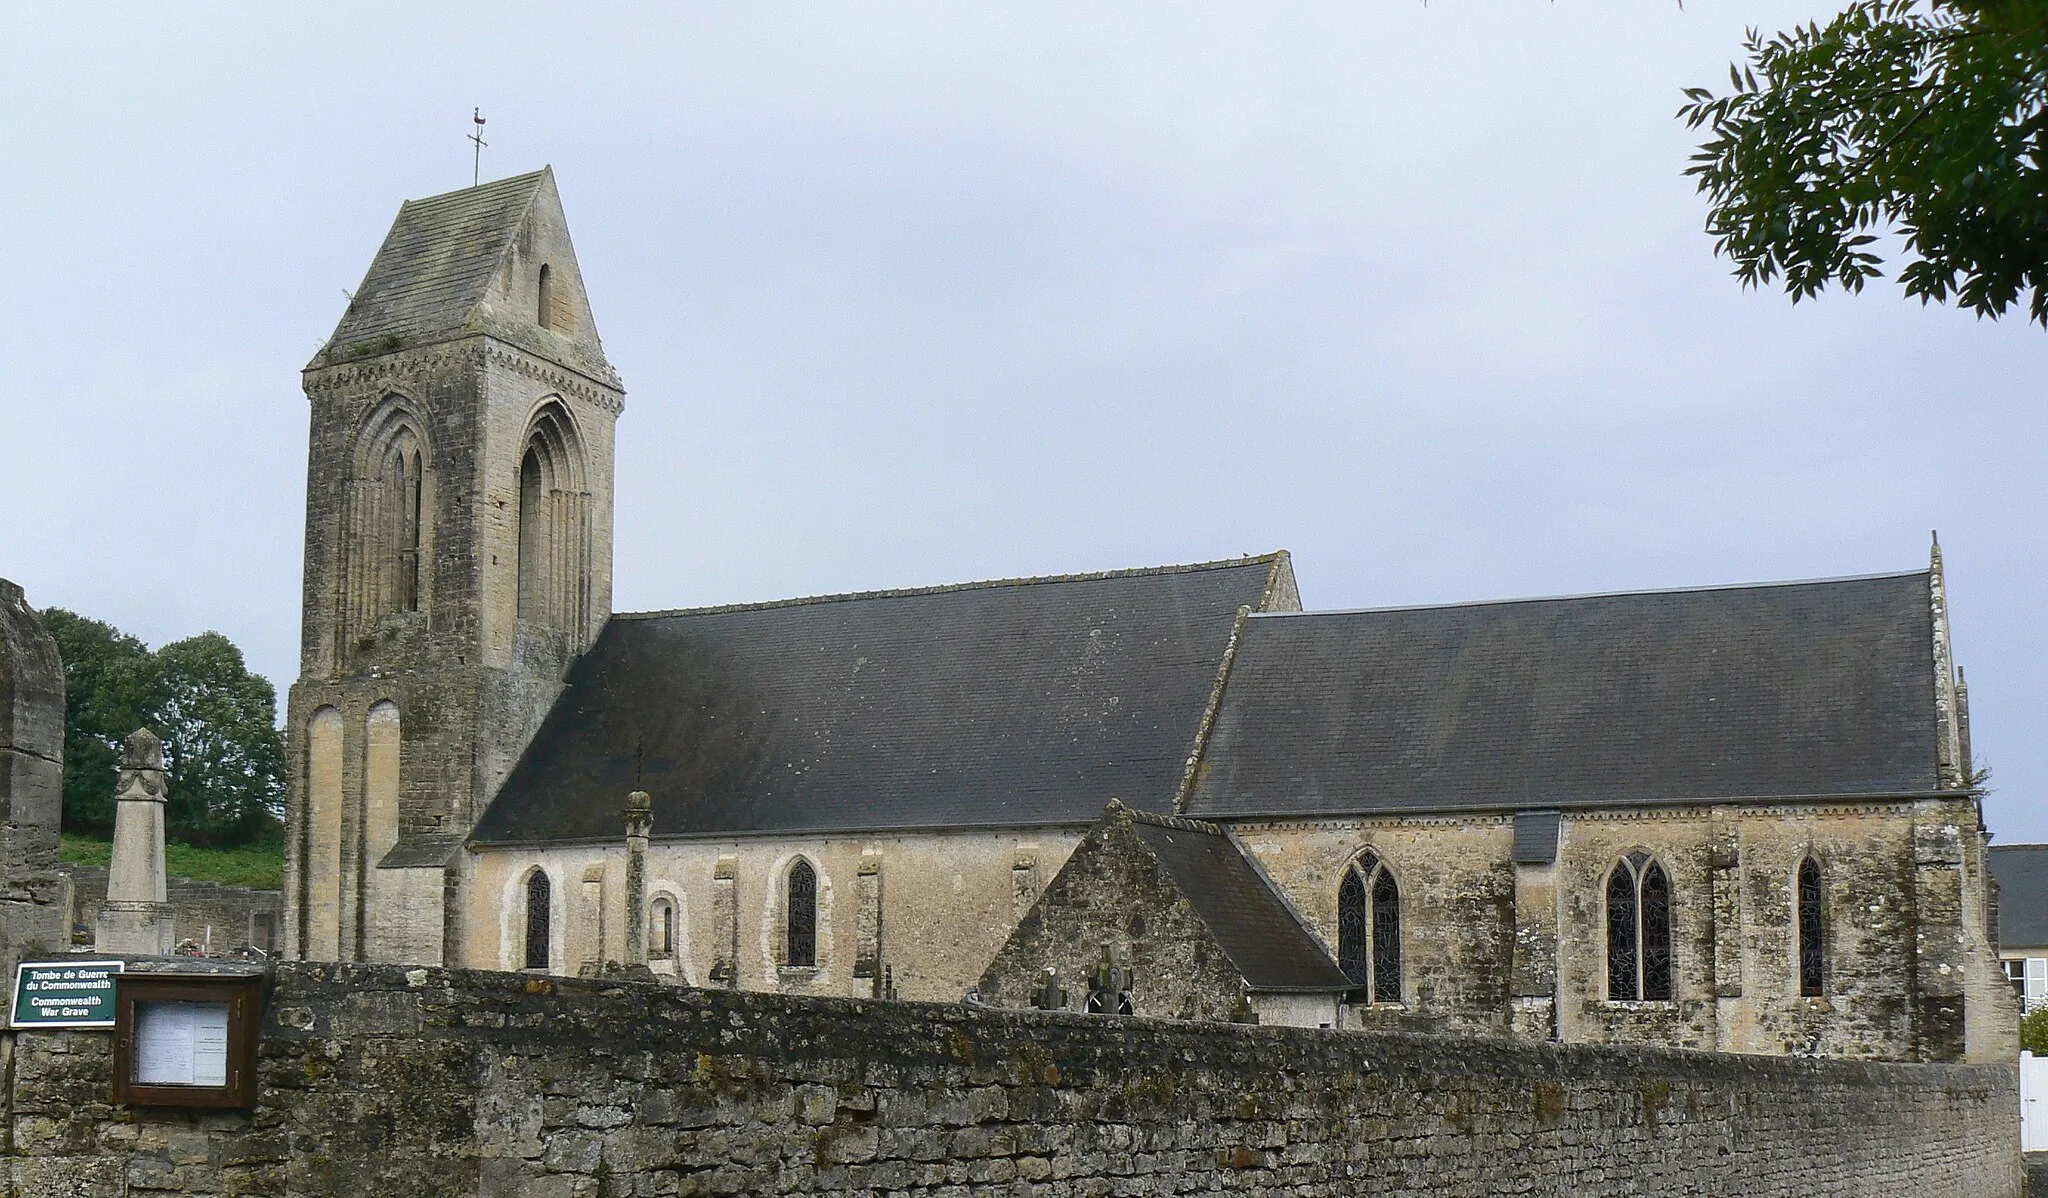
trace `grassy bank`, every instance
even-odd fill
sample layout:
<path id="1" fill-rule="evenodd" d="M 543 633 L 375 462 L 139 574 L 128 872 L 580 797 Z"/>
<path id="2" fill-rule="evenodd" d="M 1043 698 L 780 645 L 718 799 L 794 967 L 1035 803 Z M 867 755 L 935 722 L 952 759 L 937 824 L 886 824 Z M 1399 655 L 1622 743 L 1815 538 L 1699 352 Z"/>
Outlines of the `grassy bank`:
<path id="1" fill-rule="evenodd" d="M 173 842 L 166 845 L 166 868 L 170 875 L 258 889 L 274 890 L 282 888 L 283 849 L 281 845 L 240 847 L 231 849 L 194 847 Z M 111 842 L 68 833 L 62 836 L 61 856 L 64 861 L 85 865 L 108 866 L 112 850 Z"/>

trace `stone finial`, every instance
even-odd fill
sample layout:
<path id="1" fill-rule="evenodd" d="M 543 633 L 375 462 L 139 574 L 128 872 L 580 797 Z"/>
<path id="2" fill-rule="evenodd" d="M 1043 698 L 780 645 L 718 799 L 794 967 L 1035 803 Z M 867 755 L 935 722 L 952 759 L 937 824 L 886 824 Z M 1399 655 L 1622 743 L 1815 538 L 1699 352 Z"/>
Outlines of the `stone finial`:
<path id="1" fill-rule="evenodd" d="M 626 811 L 627 834 L 629 838 L 645 839 L 651 835 L 652 815 L 650 793 L 643 791 L 634 791 L 629 794 Z"/>
<path id="2" fill-rule="evenodd" d="M 164 802 L 166 797 L 162 740 L 147 728 L 138 728 L 126 738 L 124 756 L 117 783 L 117 800 Z"/>
<path id="3" fill-rule="evenodd" d="M 125 742 L 124 768 L 162 770 L 164 761 L 163 754 L 163 741 L 146 727 L 140 727 L 130 734 Z"/>

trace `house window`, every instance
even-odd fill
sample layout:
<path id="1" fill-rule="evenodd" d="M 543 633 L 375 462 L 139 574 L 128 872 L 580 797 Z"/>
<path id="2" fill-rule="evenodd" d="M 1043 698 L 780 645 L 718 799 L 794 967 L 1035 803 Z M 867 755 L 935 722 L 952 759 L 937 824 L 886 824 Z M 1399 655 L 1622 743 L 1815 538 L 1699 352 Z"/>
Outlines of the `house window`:
<path id="1" fill-rule="evenodd" d="M 815 870 L 808 861 L 799 858 L 789 871 L 787 883 L 787 932 L 785 965 L 793 967 L 814 967 L 816 963 L 817 923 L 817 878 Z"/>
<path id="2" fill-rule="evenodd" d="M 1671 900 L 1669 880 L 1662 868 L 1646 852 L 1633 852 L 1614 866 L 1607 883 L 1607 935 L 1608 999 L 1613 1000 L 1668 1000 L 1672 997 Z"/>
<path id="3" fill-rule="evenodd" d="M 660 958 L 669 958 L 675 956 L 675 908 L 673 902 L 664 896 L 653 901 L 649 915 L 650 924 L 648 938 L 651 948 L 651 955 Z"/>
<path id="4" fill-rule="evenodd" d="M 1799 993 L 1804 997 L 1819 997 L 1823 995 L 1825 966 L 1823 895 L 1819 865 L 1811 856 L 1800 863 L 1797 876 L 1797 921 L 1799 960 Z"/>
<path id="5" fill-rule="evenodd" d="M 550 938 L 551 886 L 549 878 L 543 870 L 535 869 L 529 877 L 526 888 L 526 915 L 524 968 L 546 970 L 550 968 Z"/>
<path id="6" fill-rule="evenodd" d="M 1374 1002 L 1400 1002 L 1402 996 L 1400 966 L 1400 900 L 1397 882 L 1388 867 L 1370 850 L 1346 869 L 1339 893 L 1339 962 L 1352 982 L 1366 991 Z"/>

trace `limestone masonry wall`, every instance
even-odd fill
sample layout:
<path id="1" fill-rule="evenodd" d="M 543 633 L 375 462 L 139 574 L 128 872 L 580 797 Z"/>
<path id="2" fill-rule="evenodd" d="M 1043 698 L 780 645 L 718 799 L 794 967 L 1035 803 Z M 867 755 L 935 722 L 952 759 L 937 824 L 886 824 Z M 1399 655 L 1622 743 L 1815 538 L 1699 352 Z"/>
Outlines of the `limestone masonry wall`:
<path id="1" fill-rule="evenodd" d="M 214 950 L 227 953 L 251 945 L 274 952 L 283 928 L 283 892 L 272 890 L 260 890 L 175 876 L 167 878 L 167 898 L 176 911 L 175 935 L 178 941 L 191 940 L 204 944 L 210 943 Z M 66 862 L 58 868 L 74 882 L 72 926 L 91 930 L 108 890 L 108 868 Z"/>
<path id="2" fill-rule="evenodd" d="M 386 966 L 282 964 L 269 997 L 261 1054 L 261 1103 L 253 1113 L 200 1115 L 116 1108 L 109 1103 L 109 1036 L 81 1032 L 11 1033 L 5 1145 L 14 1193 L 109 1198 L 148 1191 L 240 1195 L 570 1196 L 1003 1192 L 1018 1195 L 1162 1194 L 1215 1189 L 1247 1194 L 1908 1195 L 2001 1198 L 2020 1194 L 2015 1070 L 2006 1066 L 1889 1064 L 1138 1020 L 953 1006 L 853 1001 Z"/>

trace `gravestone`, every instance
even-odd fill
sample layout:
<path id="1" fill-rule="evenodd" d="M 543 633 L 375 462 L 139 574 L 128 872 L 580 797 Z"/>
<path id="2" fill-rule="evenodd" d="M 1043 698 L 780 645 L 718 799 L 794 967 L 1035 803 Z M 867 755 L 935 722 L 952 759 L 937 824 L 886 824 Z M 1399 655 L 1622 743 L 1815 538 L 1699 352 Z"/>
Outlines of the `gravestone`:
<path id="1" fill-rule="evenodd" d="M 15 963 L 26 956 L 47 954 L 64 948 L 69 902 L 67 883 L 57 871 L 61 819 L 65 689 L 58 649 L 18 584 L 0 578 L 0 967 L 11 982 Z"/>

